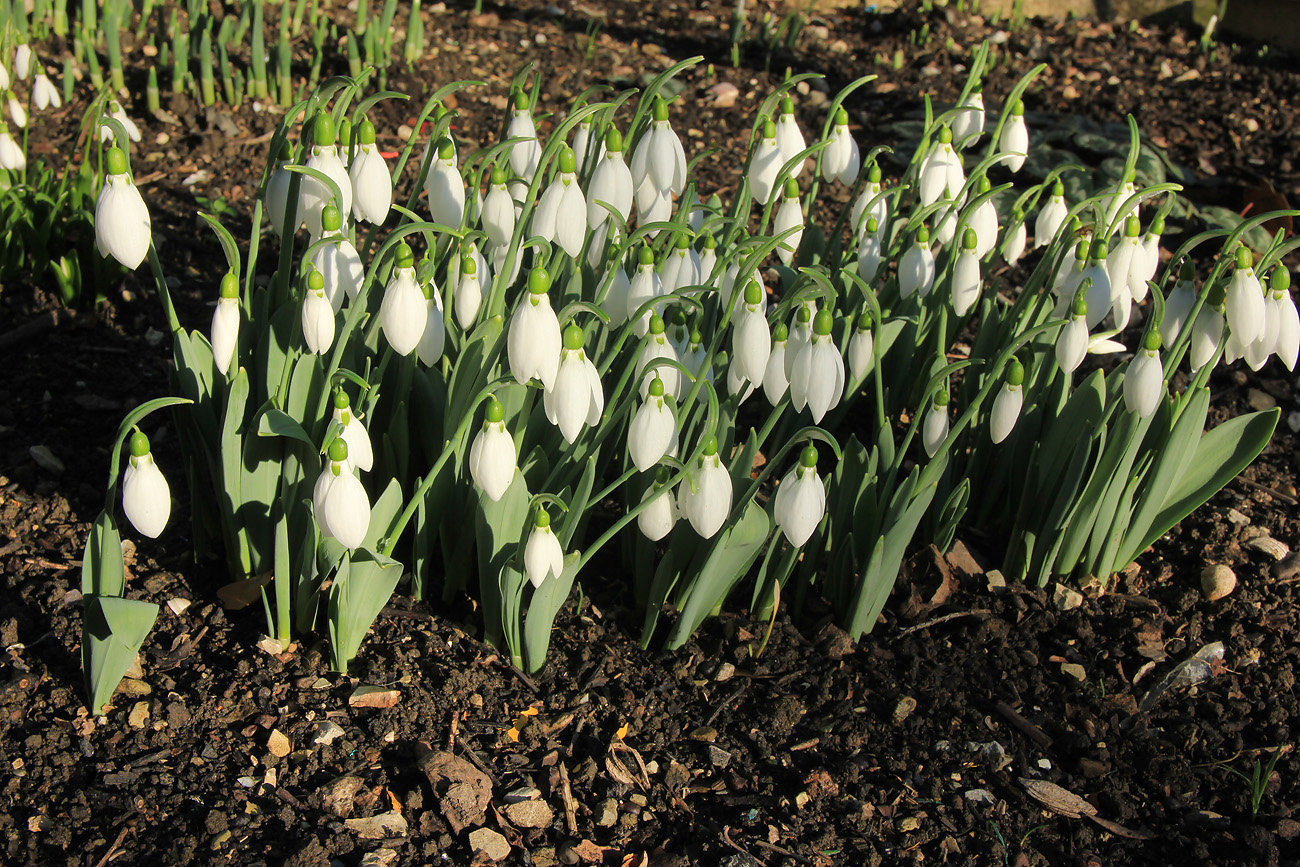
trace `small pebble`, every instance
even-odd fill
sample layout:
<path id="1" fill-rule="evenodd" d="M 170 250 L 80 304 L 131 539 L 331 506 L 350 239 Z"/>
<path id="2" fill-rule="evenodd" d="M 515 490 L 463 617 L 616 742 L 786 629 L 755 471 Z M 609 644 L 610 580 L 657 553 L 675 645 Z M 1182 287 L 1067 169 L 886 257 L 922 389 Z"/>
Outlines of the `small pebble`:
<path id="1" fill-rule="evenodd" d="M 1235 589 L 1237 582 L 1236 576 L 1232 569 L 1225 565 L 1219 564 L 1206 567 L 1201 574 L 1201 588 L 1206 599 L 1210 601 L 1216 601 L 1230 595 Z"/>

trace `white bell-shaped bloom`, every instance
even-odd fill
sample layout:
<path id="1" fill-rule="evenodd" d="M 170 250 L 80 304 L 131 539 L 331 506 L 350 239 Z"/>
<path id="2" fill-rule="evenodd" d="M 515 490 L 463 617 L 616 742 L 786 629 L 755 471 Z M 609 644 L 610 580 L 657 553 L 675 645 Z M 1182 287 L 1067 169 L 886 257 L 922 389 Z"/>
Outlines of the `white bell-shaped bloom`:
<path id="1" fill-rule="evenodd" d="M 973 146 L 983 134 L 985 126 L 985 111 L 982 92 L 974 89 L 956 106 L 959 110 L 952 123 L 953 139 L 957 146 L 963 148 Z"/>
<path id="2" fill-rule="evenodd" d="M 1013 173 L 1018 172 L 1025 162 L 1029 147 L 1029 137 L 1024 117 L 1024 105 L 1019 99 L 1010 106 L 1010 114 L 1003 125 L 999 138 L 998 152 L 1006 157 L 1003 162 Z"/>
<path id="3" fill-rule="evenodd" d="M 685 287 L 699 285 L 704 278 L 701 272 L 700 256 L 690 247 L 689 238 L 683 233 L 678 235 L 674 247 L 667 253 L 659 273 L 662 287 L 665 294 L 671 294 Z"/>
<path id="4" fill-rule="evenodd" d="M 14 139 L 7 129 L 0 128 L 0 168 L 11 171 L 21 171 L 25 169 L 27 164 L 26 157 L 22 148 Z"/>
<path id="5" fill-rule="evenodd" d="M 634 372 L 634 379 L 640 383 L 639 392 L 643 400 L 647 398 L 653 377 L 643 375 L 646 366 L 657 359 L 664 358 L 680 362 L 676 348 L 666 335 L 664 321 L 657 315 L 651 315 L 649 330 L 641 353 L 638 358 Z M 656 377 L 661 378 L 666 395 L 672 395 L 675 400 L 682 396 L 682 378 L 679 370 L 672 366 L 663 366 L 655 369 Z"/>
<path id="6" fill-rule="evenodd" d="M 1160 263 L 1160 241 L 1164 228 L 1164 218 L 1158 215 L 1152 222 L 1142 239 L 1139 253 L 1130 271 L 1130 289 L 1136 302 L 1141 302 L 1145 299 L 1148 289 L 1148 282 L 1153 279 Z"/>
<path id="7" fill-rule="evenodd" d="M 122 487 L 122 506 L 127 518 L 139 533 L 150 538 L 157 538 L 165 528 L 170 515 L 171 501 L 168 483 L 153 459 L 148 438 L 137 429 L 130 438 L 130 460 L 124 475 Z"/>
<path id="8" fill-rule="evenodd" d="M 1119 313 L 1120 294 L 1127 294 L 1130 301 L 1137 300 L 1135 283 L 1141 286 L 1142 295 L 1145 296 L 1145 285 L 1138 276 L 1145 264 L 1145 254 L 1141 249 L 1140 226 L 1138 218 L 1130 215 L 1126 220 L 1125 229 L 1120 239 L 1110 251 L 1106 263 L 1114 305 L 1116 328 L 1122 329 Z M 1128 324 L 1126 315 L 1123 324 Z"/>
<path id="9" fill-rule="evenodd" d="M 1173 346 L 1187 322 L 1196 300 L 1194 281 L 1194 266 L 1189 262 L 1184 262 L 1180 277 L 1165 302 L 1164 316 L 1160 325 L 1162 345 Z"/>
<path id="10" fill-rule="evenodd" d="M 994 405 L 990 414 L 990 436 L 993 443 L 1001 443 L 1012 431 L 1020 414 L 1023 402 L 1023 385 L 1024 373 L 1023 366 L 1013 358 L 1009 363 L 1004 378 L 1003 385 L 994 401 Z"/>
<path id="11" fill-rule="evenodd" d="M 1098 240 L 1091 246 L 1087 265 L 1081 273 L 1081 281 L 1092 281 L 1086 294 L 1088 323 L 1090 330 L 1100 324 L 1112 310 L 1115 300 L 1106 266 L 1106 261 L 1108 254 L 1108 246 L 1104 240 Z"/>
<path id="12" fill-rule="evenodd" d="M 32 102 L 39 111 L 52 107 L 56 109 L 61 107 L 62 99 L 58 89 L 44 73 L 38 73 L 34 79 L 32 87 Z"/>
<path id="13" fill-rule="evenodd" d="M 138 143 L 142 140 L 141 133 L 138 127 L 125 112 L 121 104 L 115 100 L 111 100 L 107 106 L 106 116 L 118 121 L 123 127 L 128 137 L 131 142 Z M 100 143 L 114 142 L 115 134 L 112 128 L 106 124 L 100 124 Z"/>
<path id="14" fill-rule="evenodd" d="M 334 538 L 348 549 L 355 549 L 363 543 L 369 528 L 370 516 L 370 504 L 364 488 L 353 471 L 353 466 L 348 459 L 348 446 L 341 437 L 330 444 L 329 458 L 314 488 L 313 502 L 316 519 L 323 535 Z"/>
<path id="15" fill-rule="evenodd" d="M 264 198 L 268 220 L 277 237 L 282 235 L 288 208 L 288 193 L 292 175 L 285 167 L 292 162 L 288 152 L 287 142 L 281 156 L 268 181 Z M 302 213 L 300 208 L 296 214 L 299 227 L 302 223 Z"/>
<path id="16" fill-rule="evenodd" d="M 763 131 L 758 145 L 751 158 L 748 179 L 754 200 L 760 205 L 766 205 L 772 196 L 778 174 L 784 162 L 781 149 L 777 138 L 776 125 L 769 120 L 764 123 Z"/>
<path id="17" fill-rule="evenodd" d="M 330 205 L 323 208 L 321 219 L 323 238 L 333 237 L 333 241 L 318 248 L 311 258 L 311 264 L 322 276 L 326 295 L 334 312 L 341 310 L 344 299 L 355 301 L 364 282 L 365 270 L 355 246 L 342 233 L 341 218 L 336 207 Z"/>
<path id="18" fill-rule="evenodd" d="M 774 218 L 773 231 L 776 236 L 788 231 L 795 230 L 789 237 L 785 238 L 777 248 L 778 256 L 785 265 L 789 266 L 794 259 L 802 239 L 804 222 L 802 209 L 799 199 L 799 191 L 797 183 L 793 178 L 788 178 L 785 185 L 784 195 Z"/>
<path id="19" fill-rule="evenodd" d="M 630 422 L 627 439 L 629 454 L 637 469 L 643 472 L 655 466 L 665 455 L 676 456 L 679 444 L 677 425 L 672 409 L 665 400 L 663 382 L 657 375 L 650 383 L 647 396 Z"/>
<path id="20" fill-rule="evenodd" d="M 611 214 L 599 202 L 607 203 L 626 221 L 630 215 L 635 189 L 631 172 L 624 161 L 622 135 L 615 129 L 611 128 L 606 135 L 606 153 L 592 174 L 587 193 L 587 221 L 590 228 L 595 230 L 607 221 Z"/>
<path id="21" fill-rule="evenodd" d="M 733 486 L 729 473 L 719 457 L 717 443 L 715 437 L 706 444 L 702 455 L 690 476 L 686 485 L 679 490 L 678 505 L 681 515 L 687 518 L 697 533 L 704 538 L 710 538 L 715 535 L 725 522 L 732 508 Z"/>
<path id="22" fill-rule="evenodd" d="M 641 314 L 634 327 L 637 337 L 644 337 L 650 326 L 651 316 L 656 315 L 663 316 L 667 302 L 666 297 L 667 293 L 659 274 L 655 271 L 653 252 L 649 246 L 640 248 L 638 255 L 638 265 L 630 280 L 626 298 L 626 318 L 630 318 L 647 303 L 660 298 L 666 299 L 652 306 L 650 310 Z"/>
<path id="23" fill-rule="evenodd" d="M 439 288 L 430 278 L 427 283 L 422 283 L 422 292 L 425 300 L 424 309 L 425 324 L 416 351 L 417 357 L 423 365 L 432 366 L 441 358 L 445 347 L 445 317 L 442 298 Z"/>
<path id="24" fill-rule="evenodd" d="M 367 118 L 359 126 L 357 134 L 359 142 L 358 153 L 354 156 L 350 169 L 349 176 L 353 192 L 352 213 L 355 220 L 364 220 L 375 225 L 383 225 L 391 208 L 393 189 L 391 174 L 386 161 L 375 144 L 375 128 Z"/>
<path id="25" fill-rule="evenodd" d="M 889 204 L 887 197 L 883 195 L 882 173 L 878 165 L 873 162 L 868 171 L 868 179 L 854 203 L 851 212 L 851 219 L 856 232 L 860 235 L 867 231 L 867 225 L 870 218 L 875 218 L 878 232 L 883 233 L 888 222 Z M 881 238 L 882 245 L 885 239 Z"/>
<path id="26" fill-rule="evenodd" d="M 851 186 L 857 178 L 861 164 L 860 150 L 849 129 L 847 112 L 841 107 L 837 109 L 829 146 L 822 153 L 822 177 L 828 182 L 837 180 L 846 186 Z"/>
<path id="27" fill-rule="evenodd" d="M 1066 373 L 1072 373 L 1081 363 L 1087 353 L 1089 344 L 1089 331 L 1086 313 L 1086 301 L 1080 298 L 1076 303 L 1066 325 L 1062 327 L 1055 345 L 1055 356 L 1059 367 Z"/>
<path id="28" fill-rule="evenodd" d="M 604 296 L 600 302 L 600 307 L 610 318 L 610 326 L 616 327 L 626 323 L 630 316 L 629 303 L 631 288 L 631 281 L 622 265 L 615 264 L 611 269 L 608 286 Z"/>
<path id="29" fill-rule="evenodd" d="M 767 290 L 760 271 L 756 266 L 751 272 L 748 279 L 739 278 L 739 263 L 733 261 L 724 272 L 719 287 L 720 308 L 725 310 L 729 304 L 733 307 L 732 314 L 733 318 L 737 315 L 745 302 L 744 291 L 736 293 L 737 279 L 742 290 L 751 282 L 757 283 L 760 290 L 760 306 L 765 314 L 767 307 Z"/>
<path id="30" fill-rule="evenodd" d="M 414 256 L 409 246 L 403 242 L 398 245 L 394 269 L 386 287 L 380 310 L 380 322 L 385 337 L 392 348 L 400 355 L 409 355 L 419 345 L 427 319 L 426 299 L 418 284 L 414 264 Z"/>
<path id="31" fill-rule="evenodd" d="M 454 310 L 457 322 L 463 330 L 467 331 L 473 326 L 483 300 L 482 283 L 480 276 L 480 264 L 481 256 L 477 255 L 477 249 L 459 259 L 460 265 L 457 273 L 449 273 L 449 278 L 454 294 Z M 487 268 L 484 262 L 481 267 Z"/>
<path id="32" fill-rule="evenodd" d="M 151 224 L 149 212 L 138 189 L 127 172 L 126 156 L 119 148 L 109 148 L 106 158 L 107 175 L 96 204 L 95 215 L 96 244 L 99 251 L 105 257 L 110 255 L 126 268 L 135 270 L 147 255 L 151 240 Z"/>
<path id="33" fill-rule="evenodd" d="M 797 412 L 807 406 L 815 424 L 820 422 L 826 412 L 838 405 L 845 389 L 845 375 L 844 360 L 832 338 L 833 316 L 830 310 L 820 310 L 815 317 L 811 342 L 801 349 L 794 362 L 789 385 L 792 404 Z"/>
<path id="34" fill-rule="evenodd" d="M 1027 231 L 1025 221 L 1019 217 L 1008 231 L 1001 253 L 1003 260 L 1008 266 L 1014 266 L 1025 252 L 1027 243 Z"/>
<path id="35" fill-rule="evenodd" d="M 0 61 L 0 90 L 7 90 L 11 87 L 11 82 L 8 70 L 4 63 Z"/>
<path id="36" fill-rule="evenodd" d="M 687 163 L 680 139 L 672 128 L 668 118 L 668 105 L 663 99 L 656 98 L 653 109 L 653 118 L 649 128 L 642 136 L 633 154 L 630 168 L 633 181 L 638 188 L 648 180 L 661 195 L 680 194 L 685 190 L 687 176 Z"/>
<path id="37" fill-rule="evenodd" d="M 482 429 L 471 446 L 469 457 L 469 469 L 474 483 L 494 502 L 500 501 L 513 481 L 517 469 L 514 439 L 506 430 L 504 423 L 504 407 L 494 396 L 489 403 Z"/>
<path id="38" fill-rule="evenodd" d="M 21 102 L 15 96 L 10 96 L 8 100 L 8 110 L 13 123 L 20 129 L 25 128 L 27 124 L 27 113 Z"/>
<path id="39" fill-rule="evenodd" d="M 604 142 L 592 136 L 592 123 L 591 119 L 585 119 L 579 125 L 575 133 L 572 147 L 575 157 L 576 168 L 579 173 L 584 173 L 588 165 L 595 166 L 605 157 L 606 149 Z"/>
<path id="40" fill-rule="evenodd" d="M 1266 326 L 1264 297 L 1261 283 L 1253 268 L 1253 259 L 1250 250 L 1241 245 L 1236 252 L 1236 267 L 1227 289 L 1226 304 L 1227 323 L 1232 336 L 1244 346 L 1262 337 Z"/>
<path id="41" fill-rule="evenodd" d="M 215 365 L 222 375 L 226 374 L 234 357 L 240 325 L 240 313 L 238 293 L 238 281 L 234 274 L 228 273 L 222 278 L 219 298 L 213 316 L 211 327 L 211 344 Z"/>
<path id="42" fill-rule="evenodd" d="M 750 282 L 745 291 L 745 303 L 735 318 L 733 337 L 733 350 L 732 365 L 738 381 L 747 381 L 756 387 L 761 387 L 771 353 L 771 337 L 767 319 L 758 301 L 762 291 L 756 283 Z"/>
<path id="43" fill-rule="evenodd" d="M 976 252 L 977 237 L 974 230 L 968 227 L 964 233 L 963 248 L 956 261 L 951 280 L 951 301 L 958 316 L 965 316 L 975 305 L 981 295 L 982 281 L 980 270 L 980 262 Z"/>
<path id="44" fill-rule="evenodd" d="M 335 333 L 335 313 L 325 292 L 322 275 L 313 268 L 308 274 L 306 291 L 301 312 L 301 324 L 304 341 L 309 352 L 319 355 L 327 353 L 333 344 Z"/>
<path id="45" fill-rule="evenodd" d="M 785 97 L 782 101 L 779 115 L 775 125 L 777 142 L 780 150 L 781 165 L 784 165 L 806 149 L 805 139 L 794 115 L 793 99 Z M 807 162 L 806 158 L 794 164 L 789 174 L 790 178 L 797 178 Z"/>
<path id="46" fill-rule="evenodd" d="M 554 225 L 545 225 L 543 218 L 535 215 L 535 223 L 538 227 L 538 235 L 543 228 L 551 233 L 547 240 L 555 240 L 570 257 L 577 257 L 580 253 L 587 234 L 587 204 L 585 196 L 578 182 L 572 153 L 566 146 L 560 156 L 561 172 L 543 196 L 552 195 L 553 203 L 550 217 Z M 542 202 L 538 201 L 538 214 L 542 209 Z M 551 192 L 559 187 L 557 193 Z"/>
<path id="47" fill-rule="evenodd" d="M 34 54 L 28 44 L 24 42 L 16 46 L 14 61 L 14 70 L 15 74 L 19 80 L 27 80 L 32 68 L 38 65 L 34 61 Z"/>
<path id="48" fill-rule="evenodd" d="M 707 233 L 704 238 L 704 245 L 698 255 L 697 270 L 699 277 L 698 281 L 700 284 L 717 285 L 717 278 L 714 272 L 718 261 L 716 251 L 716 241 L 711 233 Z"/>
<path id="49" fill-rule="evenodd" d="M 300 181 L 299 212 L 310 234 L 314 237 L 322 236 L 321 212 L 324 206 L 331 203 L 337 206 L 341 215 L 350 215 L 352 211 L 353 190 L 350 177 L 336 147 L 334 123 L 327 112 L 320 112 L 313 125 L 313 145 L 305 166 L 323 173 L 337 185 L 341 201 L 334 202 L 334 193 L 327 185 L 309 175 L 303 175 Z"/>
<path id="50" fill-rule="evenodd" d="M 510 243 L 515 227 L 516 212 L 513 198 L 507 188 L 505 172 L 498 166 L 492 172 L 489 190 L 483 201 L 482 224 L 491 245 L 497 248 L 504 248 Z"/>
<path id="51" fill-rule="evenodd" d="M 1137 213 L 1138 204 L 1131 205 L 1123 214 L 1119 213 L 1125 202 L 1129 200 L 1136 192 L 1135 175 L 1131 172 L 1128 177 L 1117 181 L 1108 198 L 1103 223 L 1098 229 L 1099 235 L 1107 227 L 1113 226 L 1117 229 L 1123 228 L 1123 220 L 1127 215 Z"/>
<path id="52" fill-rule="evenodd" d="M 543 268 L 533 268 L 529 275 L 528 291 L 516 308 L 510 323 L 507 341 L 508 360 L 511 373 L 519 384 L 525 384 L 535 378 L 540 380 L 547 391 L 553 389 L 560 364 L 562 344 L 559 322 L 549 300 L 550 276 Z"/>
<path id="53" fill-rule="evenodd" d="M 1159 332 L 1151 332 L 1146 337 L 1143 348 L 1136 353 L 1124 374 L 1123 391 L 1126 408 L 1141 418 L 1146 418 L 1154 412 L 1164 394 L 1164 383 L 1162 366 L 1159 351 Z"/>
<path id="54" fill-rule="evenodd" d="M 373 465 L 373 447 L 367 429 L 355 412 L 345 391 L 339 389 L 334 395 L 332 421 L 337 421 L 343 426 L 340 436 L 348 447 L 348 460 L 350 465 L 363 472 L 369 472 Z"/>
<path id="55" fill-rule="evenodd" d="M 850 382 L 858 382 L 865 376 L 874 360 L 874 337 L 872 327 L 873 323 L 869 312 L 863 312 L 859 319 L 853 335 L 850 339 L 847 356 L 848 360 L 848 370 Z"/>
<path id="56" fill-rule="evenodd" d="M 1059 302 L 1067 309 L 1081 284 L 1084 270 L 1088 267 L 1088 253 L 1091 247 L 1090 241 L 1085 237 L 1076 244 L 1068 244 L 1060 265 L 1052 276 L 1052 290 L 1058 297 Z"/>
<path id="57" fill-rule="evenodd" d="M 1067 218 L 1069 209 L 1064 197 L 1064 185 L 1059 179 L 1054 182 L 1053 189 L 1046 205 L 1041 208 L 1036 218 L 1034 235 L 1035 239 L 1035 249 L 1044 247 L 1051 243 L 1056 234 Z"/>
<path id="58" fill-rule="evenodd" d="M 598 427 L 604 408 L 604 394 L 598 371 L 583 350 L 583 330 L 575 324 L 570 324 L 565 331 L 563 349 L 553 388 L 547 389 L 544 395 L 544 408 L 549 420 L 559 427 L 566 441 L 573 444 L 583 426 Z"/>
<path id="59" fill-rule="evenodd" d="M 810 444 L 802 452 L 798 463 L 787 473 L 778 486 L 773 503 L 773 515 L 775 522 L 792 546 L 799 547 L 807 542 L 825 515 L 827 502 L 825 486 L 816 469 L 818 454 L 816 448 Z"/>
<path id="60" fill-rule="evenodd" d="M 465 182 L 456 165 L 454 144 L 450 138 L 443 138 L 439 144 L 437 155 L 431 162 L 425 181 L 425 189 L 427 194 L 430 212 L 433 222 L 459 229 L 465 218 L 466 189 Z"/>
<path id="61" fill-rule="evenodd" d="M 958 220 L 958 208 L 950 206 L 940 210 L 940 217 L 935 227 L 934 236 L 940 247 L 946 247 L 952 244 L 956 237 L 956 231 Z"/>
<path id="62" fill-rule="evenodd" d="M 778 323 L 774 329 L 772 349 L 763 375 L 762 384 L 764 395 L 773 408 L 785 397 L 789 387 L 786 361 L 788 348 L 788 327 L 783 323 Z"/>
<path id="63" fill-rule="evenodd" d="M 1277 325 L 1277 331 L 1272 351 L 1289 371 L 1294 371 L 1300 349 L 1300 317 L 1290 291 L 1291 280 L 1289 271 L 1284 264 L 1279 264 L 1272 273 L 1270 284 L 1270 299 L 1273 303 L 1272 313 Z"/>
<path id="64" fill-rule="evenodd" d="M 947 392 L 941 390 L 934 398 L 930 409 L 922 425 L 922 444 L 928 456 L 933 457 L 938 451 L 949 434 L 949 417 L 948 410 L 949 398 Z"/>
<path id="65" fill-rule="evenodd" d="M 871 216 L 868 220 L 868 230 L 861 235 L 858 240 L 858 254 L 856 267 L 858 276 L 869 283 L 874 279 L 884 261 L 884 255 L 878 231 L 869 230 L 875 223 L 875 218 Z"/>
<path id="66" fill-rule="evenodd" d="M 511 166 L 516 175 L 531 183 L 539 165 L 542 149 L 537 137 L 535 126 L 528 105 L 527 97 L 521 93 L 516 96 L 516 104 L 507 132 L 507 138 L 521 138 L 526 139 L 511 146 L 509 158 Z"/>
<path id="67" fill-rule="evenodd" d="M 1198 371 L 1213 359 L 1223 335 L 1225 321 L 1222 311 L 1219 307 L 1206 303 L 1198 314 L 1194 324 L 1189 345 L 1189 363 L 1193 372 Z"/>
<path id="68" fill-rule="evenodd" d="M 923 225 L 918 230 L 913 244 L 904 253 L 898 265 L 898 277 L 901 297 L 906 298 L 919 291 L 922 297 L 927 296 L 933 287 L 936 274 L 935 260 L 929 246 L 929 230 Z"/>
<path id="69" fill-rule="evenodd" d="M 642 498 L 642 503 L 650 502 L 644 506 L 637 519 L 639 531 L 650 541 L 659 541 L 668 535 L 675 525 L 678 518 L 678 511 L 672 490 L 667 488 L 667 476 L 665 471 L 659 479 L 647 488 Z"/>
<path id="70" fill-rule="evenodd" d="M 549 579 L 558 579 L 564 572 L 564 554 L 560 541 L 551 528 L 549 515 L 543 506 L 538 506 L 533 528 L 525 545 L 524 556 L 525 575 L 536 590 Z"/>
<path id="71" fill-rule="evenodd" d="M 817 306 L 815 300 L 808 300 L 799 305 L 791 322 L 786 340 L 785 363 L 785 371 L 787 379 L 792 379 L 794 364 L 802 351 L 812 343 L 814 318 L 817 312 Z"/>
<path id="72" fill-rule="evenodd" d="M 960 157 L 953 148 L 951 131 L 943 125 L 925 158 L 920 173 L 920 196 L 922 205 L 927 206 L 941 199 L 949 199 L 956 200 L 965 182 L 965 178 Z"/>

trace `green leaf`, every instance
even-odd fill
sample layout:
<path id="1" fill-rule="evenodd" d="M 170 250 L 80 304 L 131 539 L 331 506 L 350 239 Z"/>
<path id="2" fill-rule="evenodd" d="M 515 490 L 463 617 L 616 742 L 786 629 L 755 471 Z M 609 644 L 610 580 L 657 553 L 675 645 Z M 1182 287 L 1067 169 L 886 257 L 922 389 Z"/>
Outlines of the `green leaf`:
<path id="1" fill-rule="evenodd" d="M 123 592 L 125 580 L 125 570 L 120 537 L 111 512 L 107 510 L 101 512 L 91 527 L 83 557 L 81 591 L 84 598 L 93 595 L 118 596 Z"/>
<path id="2" fill-rule="evenodd" d="M 159 610 L 156 604 L 110 596 L 87 596 L 83 621 L 83 670 L 92 712 L 97 714 L 108 701 L 134 660 L 145 638 L 155 622 Z"/>
<path id="3" fill-rule="evenodd" d="M 485 495 L 478 495 L 475 525 L 479 563 L 480 599 L 484 609 L 485 637 L 492 643 L 501 639 L 501 623 L 502 601 L 497 578 L 519 544 L 527 522 L 530 494 L 522 472 L 517 471 L 511 484 L 500 500 L 494 503 Z"/>
<path id="4" fill-rule="evenodd" d="M 523 637 L 526 663 L 530 672 L 535 672 L 544 665 L 549 645 L 554 619 L 570 593 L 576 577 L 581 555 L 577 552 L 571 552 L 564 558 L 564 570 L 562 575 L 544 581 L 541 587 L 534 590 L 526 617 Z"/>
<path id="5" fill-rule="evenodd" d="M 391 597 L 402 574 L 400 562 L 361 547 L 346 558 L 336 574 L 330 602 L 331 650 L 334 668 L 346 673 L 348 665 L 356 656 L 359 646 L 380 612 Z"/>
<path id="6" fill-rule="evenodd" d="M 298 422 L 286 413 L 272 406 L 268 406 L 258 417 L 257 434 L 264 437 L 277 436 L 288 437 L 299 441 L 314 449 L 316 448 L 315 444 Z"/>

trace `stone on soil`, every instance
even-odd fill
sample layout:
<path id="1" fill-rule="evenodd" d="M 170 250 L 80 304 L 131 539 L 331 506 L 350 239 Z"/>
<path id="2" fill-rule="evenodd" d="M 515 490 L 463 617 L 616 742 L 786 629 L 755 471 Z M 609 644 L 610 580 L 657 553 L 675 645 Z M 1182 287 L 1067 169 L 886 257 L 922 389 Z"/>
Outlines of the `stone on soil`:
<path id="1" fill-rule="evenodd" d="M 482 856 L 492 861 L 501 861 L 510 855 L 511 848 L 504 836 L 493 830 L 486 828 L 480 828 L 470 833 L 469 838 L 470 847 L 476 856 Z"/>
<path id="2" fill-rule="evenodd" d="M 397 836 L 406 836 L 408 825 L 404 817 L 396 810 L 373 816 L 345 820 L 345 825 L 349 831 L 364 839 L 381 839 Z"/>
<path id="3" fill-rule="evenodd" d="M 549 826 L 553 819 L 553 812 L 551 808 L 546 802 L 538 800 L 531 800 L 510 804 L 504 807 L 503 812 L 510 823 L 518 827 L 527 828 L 541 828 Z"/>
<path id="4" fill-rule="evenodd" d="M 1206 599 L 1210 601 L 1216 601 L 1230 595 L 1235 589 L 1237 582 L 1235 574 L 1231 568 L 1222 564 L 1218 564 L 1205 567 L 1201 574 L 1201 588 Z"/>

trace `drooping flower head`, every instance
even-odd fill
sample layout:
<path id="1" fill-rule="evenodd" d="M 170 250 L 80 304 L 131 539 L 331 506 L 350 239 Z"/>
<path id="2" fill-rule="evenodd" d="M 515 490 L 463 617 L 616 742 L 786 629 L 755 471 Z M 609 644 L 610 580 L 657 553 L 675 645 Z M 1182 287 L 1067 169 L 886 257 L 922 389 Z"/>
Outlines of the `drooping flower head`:
<path id="1" fill-rule="evenodd" d="M 131 524 L 144 536 L 155 538 L 161 534 L 169 518 L 171 505 L 169 485 L 152 458 L 148 437 L 137 428 L 130 438 L 130 457 L 128 467 L 124 475 L 122 490 L 123 509 Z"/>
<path id="2" fill-rule="evenodd" d="M 149 212 L 138 189 L 129 175 L 126 156 L 119 148 L 111 147 L 106 154 L 106 179 L 96 204 L 95 217 L 96 244 L 101 255 L 113 257 L 126 268 L 133 270 L 138 267 L 147 254 L 151 241 L 151 224 Z"/>
<path id="3" fill-rule="evenodd" d="M 778 485 L 773 504 L 773 517 L 791 545 L 797 547 L 805 545 L 826 513 L 826 487 L 817 473 L 818 451 L 811 443 L 802 450 L 799 462 L 787 474 Z"/>

